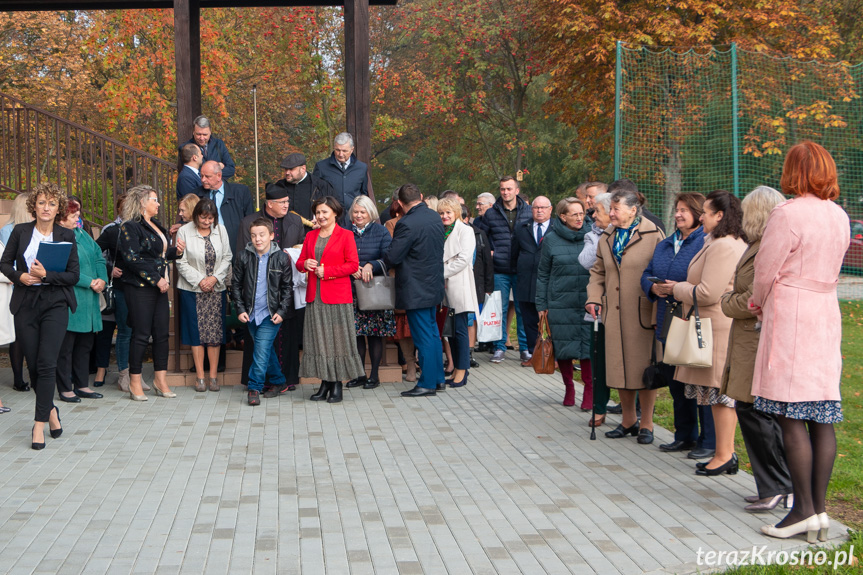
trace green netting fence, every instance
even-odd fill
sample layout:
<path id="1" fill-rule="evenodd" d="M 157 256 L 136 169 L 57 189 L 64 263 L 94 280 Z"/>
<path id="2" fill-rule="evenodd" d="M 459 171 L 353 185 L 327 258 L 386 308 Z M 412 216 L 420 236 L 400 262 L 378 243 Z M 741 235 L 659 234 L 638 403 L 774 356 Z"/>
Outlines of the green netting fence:
<path id="1" fill-rule="evenodd" d="M 615 143 L 615 178 L 627 177 L 636 182 L 647 198 L 649 207 L 667 223 L 671 224 L 673 197 L 680 192 L 697 191 L 705 194 L 717 188 L 732 191 L 741 198 L 759 184 L 778 188 L 785 151 L 800 140 L 809 139 L 826 146 L 837 162 L 841 195 L 839 201 L 853 221 L 863 219 L 863 65 L 799 60 L 743 50 L 735 45 L 698 50 L 650 49 L 617 43 Z M 863 273 L 855 264 L 846 271 Z"/>

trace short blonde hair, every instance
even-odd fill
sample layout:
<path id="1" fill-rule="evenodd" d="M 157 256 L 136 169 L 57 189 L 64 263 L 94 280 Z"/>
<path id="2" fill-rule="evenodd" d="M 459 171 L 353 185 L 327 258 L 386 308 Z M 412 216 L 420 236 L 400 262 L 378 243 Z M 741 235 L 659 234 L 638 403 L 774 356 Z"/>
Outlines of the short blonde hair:
<path id="1" fill-rule="evenodd" d="M 437 208 L 439 200 L 436 196 L 430 195 L 431 196 L 424 197 L 423 200 L 432 210 L 437 211 Z"/>
<path id="2" fill-rule="evenodd" d="M 742 222 L 742 228 L 749 242 L 753 243 L 761 238 L 769 216 L 775 206 L 784 201 L 785 197 L 775 189 L 767 186 L 758 186 L 744 197 L 741 203 L 743 211 Z"/>
<path id="3" fill-rule="evenodd" d="M 28 223 L 33 221 L 33 217 L 28 209 L 27 202 L 30 195 L 28 192 L 24 192 L 17 195 L 13 201 L 13 205 L 11 209 L 10 219 L 15 225 L 23 223 Z"/>
<path id="4" fill-rule="evenodd" d="M 197 194 L 193 193 L 189 193 L 184 196 L 180 201 L 178 207 L 179 212 L 179 208 L 183 208 L 189 216 L 190 218 L 195 208 L 201 199 Z M 218 218 L 216 218 L 216 223 L 218 223 Z M 192 221 L 191 219 L 188 221 Z"/>
<path id="5" fill-rule="evenodd" d="M 364 195 L 358 195 L 351 204 L 349 216 L 352 221 L 353 215 L 353 211 L 356 206 L 362 207 L 368 214 L 371 221 L 375 221 L 379 219 L 379 213 L 373 201 L 368 197 Z"/>
<path id="6" fill-rule="evenodd" d="M 581 205 L 582 209 L 586 212 L 587 209 L 584 201 L 578 198 L 574 197 L 568 197 L 561 200 L 557 205 L 555 211 L 557 216 L 559 217 L 565 214 L 568 214 L 570 209 L 571 205 L 576 204 Z"/>
<path id="7" fill-rule="evenodd" d="M 436 210 L 439 214 L 444 211 L 451 211 L 456 217 L 456 219 L 461 219 L 462 213 L 462 206 L 456 197 L 445 197 L 442 199 L 438 200 Z"/>
<path id="8" fill-rule="evenodd" d="M 49 200 L 55 199 L 58 204 L 58 210 L 55 216 L 55 222 L 59 224 L 66 216 L 67 200 L 67 196 L 60 186 L 54 183 L 42 183 L 35 186 L 26 200 L 26 209 L 35 220 L 36 216 L 36 204 L 40 195 L 44 195 Z"/>

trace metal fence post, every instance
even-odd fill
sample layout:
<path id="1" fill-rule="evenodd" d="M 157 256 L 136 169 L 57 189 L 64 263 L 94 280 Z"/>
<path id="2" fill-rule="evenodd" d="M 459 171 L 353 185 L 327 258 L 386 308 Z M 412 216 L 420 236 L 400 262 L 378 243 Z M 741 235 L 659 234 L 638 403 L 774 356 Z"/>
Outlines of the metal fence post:
<path id="1" fill-rule="evenodd" d="M 621 141 L 621 106 L 622 62 L 622 41 L 616 41 L 615 87 L 615 128 L 614 151 L 614 180 L 620 179 L 621 149 L 620 151 Z"/>
<path id="2" fill-rule="evenodd" d="M 737 55 L 737 45 L 735 41 L 731 45 L 731 80 L 732 102 L 732 130 L 733 178 L 734 193 L 736 197 L 740 197 L 739 149 L 739 125 L 738 102 L 738 94 L 737 71 L 738 66 Z"/>

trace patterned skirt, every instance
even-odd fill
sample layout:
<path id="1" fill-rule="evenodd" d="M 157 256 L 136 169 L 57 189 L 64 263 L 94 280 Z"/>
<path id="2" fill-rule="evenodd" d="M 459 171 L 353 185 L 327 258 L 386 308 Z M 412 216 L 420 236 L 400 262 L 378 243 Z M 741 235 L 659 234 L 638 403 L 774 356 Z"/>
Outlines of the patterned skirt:
<path id="1" fill-rule="evenodd" d="M 303 352 L 299 372 L 300 377 L 319 378 L 325 381 L 347 381 L 365 375 L 365 371 L 357 350 L 356 337 L 356 327 L 352 304 L 326 304 L 321 301 L 319 287 L 315 301 L 306 306 L 303 340 Z"/>
<path id="2" fill-rule="evenodd" d="M 395 316 L 393 310 L 365 311 L 358 309 L 356 303 L 353 304 L 356 329 L 356 336 L 391 337 L 396 334 L 396 327 Z"/>
<path id="3" fill-rule="evenodd" d="M 226 309 L 226 291 L 198 293 L 180 289 L 181 342 L 185 345 L 215 347 L 222 345 L 225 341 L 224 321 Z"/>
<path id="4" fill-rule="evenodd" d="M 754 408 L 765 413 L 784 416 L 792 419 L 812 421 L 818 423 L 837 423 L 843 421 L 843 417 L 841 401 L 826 401 L 794 402 L 788 403 L 756 397 Z"/>
<path id="5" fill-rule="evenodd" d="M 696 399 L 699 406 L 723 405 L 730 408 L 734 408 L 736 404 L 735 400 L 725 395 L 720 393 L 719 388 L 689 384 L 685 384 L 685 397 L 688 399 Z"/>

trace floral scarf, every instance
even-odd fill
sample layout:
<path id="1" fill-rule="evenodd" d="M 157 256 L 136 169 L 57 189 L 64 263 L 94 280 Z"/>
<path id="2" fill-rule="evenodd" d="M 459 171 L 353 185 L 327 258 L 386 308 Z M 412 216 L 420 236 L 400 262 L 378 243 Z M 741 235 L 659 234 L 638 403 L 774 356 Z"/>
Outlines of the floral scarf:
<path id="1" fill-rule="evenodd" d="M 453 230 L 455 225 L 455 220 L 453 223 L 447 226 L 445 226 L 445 239 L 447 239 Z"/>
<path id="2" fill-rule="evenodd" d="M 612 252 L 619 265 L 621 262 L 623 252 L 631 238 L 634 230 L 640 223 L 641 217 L 636 217 L 632 224 L 627 229 L 619 228 L 615 229 Z"/>

